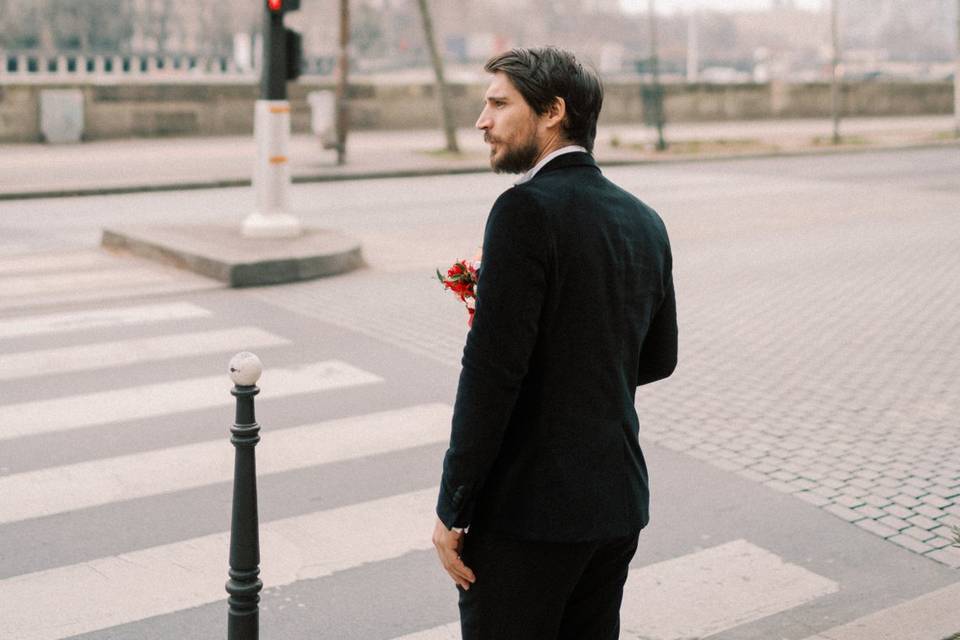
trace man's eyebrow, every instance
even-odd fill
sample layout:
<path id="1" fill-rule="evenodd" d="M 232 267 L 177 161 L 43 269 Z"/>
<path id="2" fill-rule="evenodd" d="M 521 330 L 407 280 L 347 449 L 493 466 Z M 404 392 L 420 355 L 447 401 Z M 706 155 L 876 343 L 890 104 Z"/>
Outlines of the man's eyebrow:
<path id="1" fill-rule="evenodd" d="M 507 101 L 507 97 L 505 96 L 500 96 L 495 95 L 491 96 L 487 96 L 485 97 L 485 101 Z"/>

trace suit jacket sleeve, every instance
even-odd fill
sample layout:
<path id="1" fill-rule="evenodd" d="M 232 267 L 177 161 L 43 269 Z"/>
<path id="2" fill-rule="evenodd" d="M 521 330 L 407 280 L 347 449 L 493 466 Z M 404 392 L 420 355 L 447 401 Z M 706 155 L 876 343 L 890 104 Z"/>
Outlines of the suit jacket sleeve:
<path id="1" fill-rule="evenodd" d="M 542 212 L 530 196 L 515 187 L 498 197 L 488 218 L 484 235 L 482 261 L 477 291 L 476 311 L 463 353 L 461 372 L 453 416 L 450 443 L 444 459 L 437 514 L 447 527 L 469 525 L 476 499 L 497 456 L 536 343 L 546 284 L 547 247 Z"/>
<path id="2" fill-rule="evenodd" d="M 678 351 L 678 334 L 676 304 L 672 272 L 672 260 L 668 249 L 667 255 L 664 292 L 662 301 L 650 324 L 641 349 L 637 386 L 644 385 L 670 376 L 676 368 Z"/>

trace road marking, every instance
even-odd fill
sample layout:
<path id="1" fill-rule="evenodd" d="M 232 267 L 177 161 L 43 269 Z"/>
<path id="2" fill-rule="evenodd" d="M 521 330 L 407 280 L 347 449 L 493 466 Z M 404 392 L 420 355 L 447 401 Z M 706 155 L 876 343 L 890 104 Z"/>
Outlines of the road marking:
<path id="1" fill-rule="evenodd" d="M 177 271 L 150 269 L 135 267 L 117 267 L 90 272 L 60 273 L 37 275 L 11 276 L 0 277 L 0 288 L 7 297 L 26 297 L 41 294 L 66 291 L 71 293 L 81 290 L 95 290 L 109 287 L 150 284 L 171 281 L 175 276 Z"/>
<path id="2" fill-rule="evenodd" d="M 36 273 L 46 271 L 58 271 L 80 269 L 89 269 L 104 266 L 116 267 L 118 259 L 101 252 L 91 251 L 82 251 L 66 253 L 33 253 L 24 255 L 0 257 L 0 274 L 25 273 Z"/>
<path id="3" fill-rule="evenodd" d="M 237 327 L 228 329 L 167 335 L 157 337 L 123 340 L 69 347 L 8 354 L 3 356 L 0 368 L 0 380 L 8 380 L 53 374 L 94 370 L 141 363 L 161 361 L 183 357 L 289 344 L 289 340 L 254 327 Z"/>
<path id="4" fill-rule="evenodd" d="M 176 320 L 208 317 L 213 314 L 207 309 L 185 302 L 168 304 L 156 304 L 110 309 L 36 315 L 0 320 L 0 338 L 14 338 L 55 333 L 63 333 L 90 329 L 154 323 Z"/>
<path id="5" fill-rule="evenodd" d="M 127 421 L 229 405 L 236 402 L 229 392 L 232 386 L 226 373 L 220 375 L 71 396 L 43 401 L 36 401 L 0 406 L 0 441 L 19 437 L 71 430 L 102 424 Z M 260 380 L 262 400 L 381 382 L 382 378 L 340 361 L 332 360 L 290 369 L 267 369 Z"/>
<path id="6" fill-rule="evenodd" d="M 176 277 L 143 283 L 139 282 L 128 282 L 104 283 L 99 287 L 74 289 L 39 295 L 27 295 L 0 297 L 0 310 L 21 309 L 56 304 L 79 303 L 89 304 L 118 299 L 127 300 L 135 297 L 148 296 L 160 296 L 172 293 L 183 293 L 224 288 L 224 284 L 218 281 L 194 274 L 181 271 Z M 0 288 L 4 284 L 0 280 Z"/>
<path id="7" fill-rule="evenodd" d="M 460 640 L 462 639 L 460 622 L 456 622 L 402 636 L 393 640 Z"/>
<path id="8" fill-rule="evenodd" d="M 820 597 L 838 592 L 839 584 L 796 565 L 785 563 L 779 556 L 743 540 L 736 541 L 630 571 L 621 608 L 621 640 L 670 640 L 706 637 L 795 607 Z M 394 640 L 454 640 L 459 638 L 459 623 L 455 622 L 403 636 Z"/>
<path id="9" fill-rule="evenodd" d="M 838 592 L 839 584 L 802 567 L 784 562 L 779 556 L 743 540 L 737 540 L 695 553 L 648 566 L 631 573 L 624 595 L 623 613 L 621 619 L 621 638 L 641 640 L 669 640 L 704 637 L 793 608 L 820 597 Z"/>
<path id="10" fill-rule="evenodd" d="M 226 438 L 211 441 L 45 469 L 0 477 L 0 524 L 39 517 L 121 501 L 136 499 L 229 481 L 233 478 L 234 449 Z M 257 452 L 258 478 L 266 475 L 437 443 L 446 442 L 449 436 L 452 410 L 447 404 L 429 404 L 272 431 L 264 431 Z"/>
<path id="11" fill-rule="evenodd" d="M 0 581 L 0 601 L 4 605 L 3 636 L 25 640 L 55 640 L 220 601 L 226 602 L 225 584 L 230 533 L 225 532 L 11 578 Z M 432 548 L 431 535 L 437 489 L 430 489 L 261 524 L 260 530 L 262 579 L 267 589 L 318 578 L 364 564 L 383 561 L 409 553 Z"/>
<path id="12" fill-rule="evenodd" d="M 956 607 L 960 599 L 960 581 L 951 585 L 928 593 L 909 601 L 875 612 L 807 638 L 804 640 L 930 640 L 936 638 L 956 638 L 957 631 L 960 627 L 960 608 Z"/>

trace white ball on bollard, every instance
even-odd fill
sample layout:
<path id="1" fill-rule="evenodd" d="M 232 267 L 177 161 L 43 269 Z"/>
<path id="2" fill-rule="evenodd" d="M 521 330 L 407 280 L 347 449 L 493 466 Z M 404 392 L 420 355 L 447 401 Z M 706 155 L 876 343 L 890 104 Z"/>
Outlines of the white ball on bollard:
<path id="1" fill-rule="evenodd" d="M 256 384 L 260 377 L 262 372 L 262 364 L 259 358 L 255 354 L 248 352 L 240 352 L 231 359 L 229 365 L 229 370 L 230 376 L 235 385 L 240 386 L 252 386 Z"/>

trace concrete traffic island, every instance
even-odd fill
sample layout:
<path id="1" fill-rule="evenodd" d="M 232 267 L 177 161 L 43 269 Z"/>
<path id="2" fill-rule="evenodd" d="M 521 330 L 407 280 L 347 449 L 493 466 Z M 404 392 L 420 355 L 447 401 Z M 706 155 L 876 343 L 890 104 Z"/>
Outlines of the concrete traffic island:
<path id="1" fill-rule="evenodd" d="M 105 249 L 124 252 L 180 267 L 223 282 L 232 287 L 260 286 L 301 281 L 345 273 L 364 265 L 360 242 L 333 230 L 306 228 L 298 236 L 290 238 L 252 238 L 242 235 L 239 225 L 124 225 L 104 229 L 101 244 Z"/>

